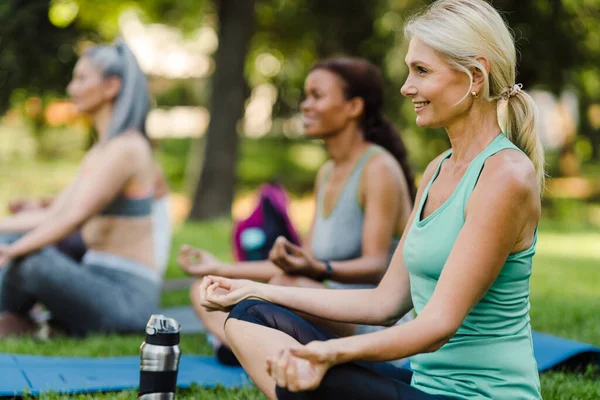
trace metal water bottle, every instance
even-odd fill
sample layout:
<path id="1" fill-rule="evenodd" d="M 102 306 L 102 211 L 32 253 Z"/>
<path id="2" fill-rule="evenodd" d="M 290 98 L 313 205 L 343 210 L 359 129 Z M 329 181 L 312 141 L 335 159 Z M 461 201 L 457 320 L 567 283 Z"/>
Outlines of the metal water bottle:
<path id="1" fill-rule="evenodd" d="M 140 378 L 138 399 L 145 400 L 171 400 L 175 398 L 178 368 L 181 352 L 179 345 L 180 339 L 180 326 L 176 320 L 162 315 L 152 315 L 146 326 L 146 337 L 140 348 Z"/>

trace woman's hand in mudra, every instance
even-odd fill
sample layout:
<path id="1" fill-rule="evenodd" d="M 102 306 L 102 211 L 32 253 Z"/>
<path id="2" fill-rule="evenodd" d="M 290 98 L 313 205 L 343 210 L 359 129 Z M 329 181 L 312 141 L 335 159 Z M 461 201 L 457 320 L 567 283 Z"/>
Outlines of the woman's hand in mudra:
<path id="1" fill-rule="evenodd" d="M 257 291 L 253 288 L 258 284 L 250 280 L 235 279 L 231 279 L 215 276 L 205 276 L 202 281 L 200 287 L 200 304 L 205 307 L 208 311 L 220 311 L 229 312 L 235 305 L 244 300 L 251 297 L 257 297 Z"/>
<path id="2" fill-rule="evenodd" d="M 306 345 L 283 350 L 275 357 L 268 358 L 266 362 L 266 368 L 267 372 L 275 381 L 278 386 L 293 392 L 314 390 L 320 385 L 327 371 L 336 364 L 336 354 L 329 341 L 313 341 Z"/>
<path id="3" fill-rule="evenodd" d="M 177 259 L 177 262 L 188 275 L 200 277 L 217 274 L 218 268 L 221 264 L 219 260 L 209 252 L 187 245 L 183 245 L 180 249 Z"/>
<path id="4" fill-rule="evenodd" d="M 279 236 L 276 240 L 269 254 L 269 260 L 288 274 L 291 275 L 300 275 L 315 279 L 319 279 L 325 271 L 325 265 L 314 257 L 310 252 L 292 243 L 282 236 Z"/>

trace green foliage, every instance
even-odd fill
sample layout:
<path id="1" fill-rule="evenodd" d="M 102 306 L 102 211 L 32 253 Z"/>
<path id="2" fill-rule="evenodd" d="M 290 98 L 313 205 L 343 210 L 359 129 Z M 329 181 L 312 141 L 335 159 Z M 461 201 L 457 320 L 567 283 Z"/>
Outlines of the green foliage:
<path id="1" fill-rule="evenodd" d="M 48 17 L 50 6 L 49 0 L 32 0 L 28 1 L 12 0 L 0 1 L 0 34 L 2 50 L 0 54 L 0 113 L 5 112 L 10 104 L 11 96 L 16 89 L 25 90 L 28 96 L 55 93 L 63 93 L 66 85 L 69 81 L 76 58 L 75 50 L 77 42 L 83 37 L 94 37 L 94 32 L 79 29 L 72 25 L 62 28 L 58 28 L 51 23 Z"/>
<path id="2" fill-rule="evenodd" d="M 204 17 L 215 12 L 212 2 L 207 0 L 180 0 L 176 1 L 170 0 L 104 0 L 100 1 L 92 0 L 75 0 L 79 8 L 79 12 L 76 21 L 77 25 L 96 30 L 101 33 L 105 40 L 112 40 L 118 35 L 119 31 L 118 21 L 119 17 L 124 10 L 136 10 L 147 23 L 158 22 L 177 26 L 186 33 L 190 33 L 196 30 Z"/>
<path id="3" fill-rule="evenodd" d="M 253 190 L 261 184 L 276 179 L 285 185 L 287 189 L 296 194 L 303 194 L 313 189 L 314 181 L 318 169 L 326 159 L 325 151 L 318 143 L 304 140 L 296 140 L 288 139 L 282 136 L 269 136 L 259 139 L 241 138 L 240 149 L 237 166 L 237 191 Z M 186 158 L 201 156 L 197 154 L 191 154 L 194 148 L 191 139 L 165 139 L 160 142 L 159 150 L 156 152 L 157 158 L 163 167 L 171 185 L 176 190 L 185 190 L 186 186 L 185 182 L 187 170 Z"/>

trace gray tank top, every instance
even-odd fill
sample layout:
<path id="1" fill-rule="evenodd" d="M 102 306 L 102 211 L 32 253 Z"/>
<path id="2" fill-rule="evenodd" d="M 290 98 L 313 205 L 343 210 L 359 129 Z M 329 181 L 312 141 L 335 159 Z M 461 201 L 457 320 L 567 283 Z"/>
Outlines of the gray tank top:
<path id="1" fill-rule="evenodd" d="M 360 181 L 364 167 L 369 159 L 374 155 L 384 150 L 380 147 L 373 145 L 359 159 L 350 175 L 347 179 L 330 214 L 325 216 L 323 210 L 324 206 L 325 188 L 331 171 L 327 172 L 321 184 L 317 194 L 317 201 L 316 216 L 312 234 L 311 249 L 314 256 L 321 260 L 338 261 L 349 260 L 361 257 L 362 253 L 362 243 L 364 219 L 364 211 L 361 206 L 359 196 Z M 390 250 L 390 259 L 397 246 L 398 239 L 394 238 Z M 342 284 L 348 288 L 358 286 Z"/>

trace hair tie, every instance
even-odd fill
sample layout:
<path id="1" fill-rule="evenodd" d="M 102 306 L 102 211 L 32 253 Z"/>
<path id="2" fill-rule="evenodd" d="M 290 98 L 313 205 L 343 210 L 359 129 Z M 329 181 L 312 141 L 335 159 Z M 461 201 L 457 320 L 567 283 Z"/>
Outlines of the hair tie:
<path id="1" fill-rule="evenodd" d="M 523 83 L 519 83 L 512 86 L 510 86 L 506 88 L 502 91 L 500 95 L 503 100 L 507 100 L 512 97 L 519 93 L 522 89 L 523 87 Z"/>

